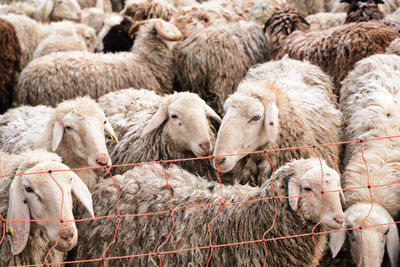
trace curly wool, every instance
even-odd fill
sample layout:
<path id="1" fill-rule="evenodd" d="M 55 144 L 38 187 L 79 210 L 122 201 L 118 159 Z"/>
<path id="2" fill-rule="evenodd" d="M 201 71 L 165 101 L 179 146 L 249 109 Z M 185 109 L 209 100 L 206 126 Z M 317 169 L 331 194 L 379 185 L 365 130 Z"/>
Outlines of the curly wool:
<path id="1" fill-rule="evenodd" d="M 7 108 L 11 106 L 13 97 L 15 80 L 15 76 L 20 70 L 21 63 L 22 57 L 22 53 L 18 38 L 14 27 L 11 23 L 6 20 L 0 18 L 0 86 L 0 114 L 5 112 Z"/>
<path id="2" fill-rule="evenodd" d="M 292 6 L 288 5 L 284 5 L 271 17 L 267 31 L 270 41 L 270 49 L 271 57 L 275 59 L 282 58 L 286 53 L 292 58 L 301 60 L 305 59 L 321 67 L 323 71 L 329 74 L 333 79 L 337 91 L 335 93 L 339 94 L 340 82 L 353 67 L 355 63 L 361 59 L 377 53 L 384 53 L 385 49 L 392 41 L 400 36 L 395 30 L 379 23 L 370 22 L 354 23 L 347 24 L 323 31 L 317 32 L 303 32 L 307 27 L 302 22 L 296 9 Z"/>
<path id="3" fill-rule="evenodd" d="M 149 19 L 154 18 L 160 18 L 168 22 L 172 17 L 172 16 L 177 14 L 178 12 L 176 8 L 165 0 L 127 0 L 124 9 L 119 13 L 123 16 L 132 17 L 133 21 Z"/>
<path id="4" fill-rule="evenodd" d="M 147 165 L 134 168 L 123 175 L 114 177 L 121 193 L 119 210 L 121 215 L 163 211 L 168 211 L 170 207 L 169 190 L 165 184 L 164 171 L 159 165 Z M 275 206 L 273 200 L 267 200 L 238 205 L 224 205 L 217 218 L 210 226 L 213 244 L 226 244 L 261 239 L 265 231 L 270 228 L 274 220 Z M 126 217 L 122 220 L 118 232 L 118 240 L 108 252 L 107 257 L 154 252 L 166 239 L 171 229 L 171 215 L 167 212 L 152 216 Z M 173 212 L 175 227 L 169 240 L 159 251 L 170 251 L 208 246 L 210 242 L 207 227 L 218 212 L 220 205 L 212 205 L 204 207 L 188 207 Z M 220 185 L 215 182 L 208 182 L 177 167 L 173 166 L 165 170 L 172 193 L 172 207 L 176 208 L 185 205 L 201 205 L 209 203 L 219 203 L 221 199 Z M 304 236 L 294 239 L 282 239 L 265 243 L 268 251 L 267 266 L 314 266 L 318 260 L 318 252 L 311 236 Z M 106 246 L 111 242 L 114 233 L 104 229 L 114 229 L 116 218 L 85 222 L 78 225 L 82 241 L 78 245 L 77 260 L 100 258 Z M 265 237 L 272 238 L 311 232 L 316 223 L 303 217 L 307 212 L 307 203 L 300 197 L 298 212 L 291 210 L 287 198 L 280 198 L 276 200 L 278 212 L 275 225 Z M 214 266 L 262 266 L 265 255 L 263 243 L 254 243 L 235 246 L 214 248 L 210 264 Z M 286 165 L 275 173 L 274 191 L 276 196 L 288 196 L 287 186 L 289 179 L 302 176 L 306 170 L 320 165 L 318 159 L 297 160 Z M 225 204 L 255 199 L 272 197 L 271 179 L 260 187 L 252 187 L 245 185 L 221 186 Z M 98 185 L 93 193 L 93 202 L 96 215 L 116 215 L 117 190 L 112 181 L 109 179 Z M 161 255 L 163 266 L 204 266 L 210 254 L 210 249 L 198 249 L 185 252 Z M 108 261 L 114 266 L 144 266 L 159 263 L 158 255 Z M 314 235 L 321 257 L 324 253 L 327 241 L 327 235 Z M 315 232 L 324 231 L 320 225 L 316 227 Z M 89 266 L 95 266 L 99 263 L 84 263 Z M 328 167 L 323 162 L 324 168 Z M 94 242 L 99 245 L 93 246 Z"/>
<path id="5" fill-rule="evenodd" d="M 228 24 L 215 24 L 192 34 L 177 46 L 177 62 L 178 78 L 182 90 L 189 90 L 196 93 L 210 105 L 217 113 L 221 114 L 223 109 L 223 104 L 226 98 L 235 91 L 238 84 L 245 75 L 248 69 L 255 64 L 264 62 L 269 60 L 267 40 L 263 34 L 261 27 L 252 22 L 240 22 Z"/>
<path id="6" fill-rule="evenodd" d="M 172 61 L 172 52 L 168 44 L 158 35 L 154 23 L 150 22 L 145 25 L 141 26 L 134 45 L 131 52 L 112 54 L 96 54 L 85 52 L 67 52 L 48 55 L 34 60 L 22 71 L 16 93 L 17 101 L 22 104 L 35 105 L 39 104 L 54 105 L 62 100 L 87 95 L 97 98 L 109 92 L 130 87 L 151 89 L 161 94 L 172 93 L 173 83 L 175 75 L 174 65 Z"/>

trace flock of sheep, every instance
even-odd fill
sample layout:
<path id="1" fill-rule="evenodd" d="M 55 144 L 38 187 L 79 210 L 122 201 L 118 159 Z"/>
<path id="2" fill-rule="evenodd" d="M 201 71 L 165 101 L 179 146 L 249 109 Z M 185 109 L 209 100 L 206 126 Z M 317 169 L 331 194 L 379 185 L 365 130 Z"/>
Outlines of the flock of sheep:
<path id="1" fill-rule="evenodd" d="M 400 243 L 396 222 L 400 211 L 400 138 L 382 139 L 382 137 L 399 136 L 400 129 L 400 0 L 125 0 L 28 0 L 20 2 L 9 0 L 0 5 L 0 166 L 0 232 L 4 233 L 0 246 L 0 266 L 6 266 L 76 262 L 80 266 L 146 266 L 150 265 L 189 266 L 263 266 L 283 266 L 348 265 L 375 266 L 398 266 Z M 362 141 L 341 146 L 337 143 L 352 140 Z M 331 234 L 312 234 L 327 231 Z"/>

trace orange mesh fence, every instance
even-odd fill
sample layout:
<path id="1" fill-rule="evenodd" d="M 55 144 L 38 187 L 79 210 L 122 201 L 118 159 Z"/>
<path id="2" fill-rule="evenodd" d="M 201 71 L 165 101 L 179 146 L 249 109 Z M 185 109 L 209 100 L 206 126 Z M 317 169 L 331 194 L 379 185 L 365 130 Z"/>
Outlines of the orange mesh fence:
<path id="1" fill-rule="evenodd" d="M 400 223 L 400 221 L 391 222 L 383 224 L 367 226 L 363 226 L 364 221 L 368 218 L 372 210 L 374 202 L 371 189 L 388 186 L 400 183 L 400 179 L 391 183 L 379 185 L 370 185 L 370 180 L 367 163 L 364 154 L 363 143 L 395 138 L 399 138 L 400 136 L 385 137 L 317 145 L 275 149 L 245 153 L 204 157 L 170 160 L 163 160 L 151 162 L 125 164 L 64 170 L 50 170 L 41 172 L 17 174 L 0 175 L 0 178 L 48 173 L 51 178 L 58 186 L 62 195 L 61 207 L 63 206 L 64 200 L 64 192 L 51 173 L 58 172 L 73 171 L 102 168 L 106 168 L 117 190 L 118 195 L 118 199 L 116 207 L 117 211 L 117 215 L 112 215 L 72 220 L 63 220 L 62 211 L 60 207 L 60 216 L 61 220 L 6 220 L 0 213 L 0 222 L 3 226 L 3 230 L 0 239 L 0 247 L 5 241 L 5 237 L 7 233 L 6 226 L 6 222 L 15 221 L 44 222 L 61 222 L 61 228 L 60 233 L 56 242 L 44 257 L 42 263 L 22 266 L 26 267 L 31 266 L 50 266 L 71 263 L 69 264 L 96 262 L 103 262 L 105 267 L 112 260 L 152 256 L 158 256 L 159 262 L 159 267 L 163 265 L 161 256 L 176 253 L 187 252 L 197 250 L 209 250 L 209 255 L 208 260 L 204 264 L 208 266 L 213 255 L 213 250 L 219 248 L 249 244 L 259 243 L 263 243 L 265 253 L 264 262 L 265 267 L 268 261 L 268 254 L 266 242 L 299 237 L 311 236 L 318 252 L 318 256 L 317 265 L 320 257 L 320 252 L 314 237 L 318 235 L 323 235 L 335 232 L 354 230 L 359 229 L 362 241 L 362 229 L 394 224 Z M 128 214 L 120 215 L 119 205 L 121 194 L 117 184 L 113 176 L 110 171 L 111 167 L 132 166 L 147 165 L 150 164 L 160 164 L 163 170 L 167 187 L 169 191 L 170 205 L 170 209 L 168 210 L 136 214 Z M 247 155 L 249 154 L 265 154 L 272 168 L 272 197 L 253 199 L 239 202 L 225 203 L 223 196 L 223 186 L 221 182 L 218 164 L 215 159 L 218 157 L 226 157 L 238 155 Z M 221 201 L 199 205 L 184 205 L 173 209 L 172 202 L 172 194 L 164 164 L 192 160 L 204 160 L 207 159 L 212 159 L 217 169 L 217 176 L 220 187 L 221 195 Z M 212 244 L 211 226 L 218 217 L 224 206 L 238 205 L 260 201 L 267 201 L 273 199 L 275 206 L 274 219 L 272 225 L 264 233 L 262 239 L 225 244 Z M 101 220 L 108 218 L 116 218 L 117 221 L 112 242 L 106 248 L 100 258 L 82 260 L 59 262 L 47 262 L 48 255 L 56 246 L 62 234 L 62 229 L 65 222 L 82 222 L 94 220 Z M 275 168 L 269 155 L 270 152 L 293 150 L 299 149 L 313 149 L 315 155 L 319 160 L 321 168 L 321 191 L 295 196 L 275 196 L 274 188 Z M 107 253 L 117 241 L 116 237 L 122 218 L 147 216 L 158 215 L 168 213 L 171 215 L 172 225 L 171 229 L 167 237 L 157 249 L 157 252 L 151 252 L 142 254 L 128 255 L 121 255 L 117 257 L 107 257 Z M 323 190 L 323 169 L 321 159 L 318 153 L 318 148 L 328 146 L 348 144 L 353 144 L 359 143 L 366 171 L 367 186 L 344 188 L 340 190 L 326 191 Z M 324 193 L 363 189 L 367 189 L 368 187 L 371 200 L 371 206 L 368 214 L 362 221 L 358 227 L 320 232 L 315 232 L 316 227 L 321 224 L 325 207 Z M 277 199 L 284 199 L 310 196 L 311 195 L 321 195 L 323 204 L 320 221 L 313 227 L 312 232 L 295 235 L 270 238 L 264 238 L 267 234 L 275 225 L 277 214 Z M 187 208 L 196 208 L 219 205 L 220 207 L 215 217 L 208 224 L 209 245 L 207 246 L 189 248 L 171 251 L 159 251 L 167 243 L 175 228 L 174 216 L 174 212 Z M 362 243 L 361 244 L 361 254 L 359 266 L 361 266 L 362 256 Z"/>

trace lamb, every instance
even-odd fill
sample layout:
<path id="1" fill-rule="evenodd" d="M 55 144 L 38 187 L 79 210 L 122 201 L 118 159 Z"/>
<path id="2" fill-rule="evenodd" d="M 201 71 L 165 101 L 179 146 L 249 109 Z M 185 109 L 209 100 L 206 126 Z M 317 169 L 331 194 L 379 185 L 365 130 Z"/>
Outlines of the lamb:
<path id="1" fill-rule="evenodd" d="M 172 50 L 173 42 L 181 39 L 182 34 L 175 26 L 159 19 L 153 19 L 148 21 L 141 22 L 134 25 L 131 30 L 131 34 L 137 34 L 135 43 L 132 48 L 133 52 L 129 52 L 113 54 L 96 54 L 78 51 L 57 53 L 41 57 L 32 61 L 21 73 L 16 94 L 17 101 L 22 104 L 29 104 L 33 105 L 42 104 L 54 105 L 55 100 L 59 101 L 82 95 L 88 95 L 97 98 L 109 92 L 130 87 L 151 89 L 161 94 L 172 93 L 175 74 Z"/>
<path id="2" fill-rule="evenodd" d="M 215 140 L 215 134 L 207 116 L 220 123 L 220 117 L 201 99 L 193 93 L 181 92 L 161 97 L 148 90 L 127 89 L 109 93 L 99 98 L 99 104 L 119 134 L 119 143 L 109 142 L 108 147 L 112 161 L 117 165 L 121 164 L 185 158 L 204 157 L 211 154 Z M 215 181 L 216 175 L 208 160 L 182 161 L 179 165 L 191 172 L 204 176 Z M 112 167 L 112 174 L 121 174 L 134 167 L 132 166 Z"/>
<path id="3" fill-rule="evenodd" d="M 21 48 L 17 37 L 15 28 L 12 24 L 5 20 L 0 18 L 0 114 L 4 113 L 12 103 L 14 89 L 14 85 L 16 81 L 16 73 L 19 73 L 22 56 Z"/>
<path id="4" fill-rule="evenodd" d="M 38 21 L 46 22 L 51 21 L 71 20 L 73 21 L 80 22 L 82 15 L 81 9 L 77 1 L 78 0 L 37 0 L 36 2 L 30 3 L 21 2 L 8 5 L 0 5 L 0 13 L 4 15 L 11 13 L 21 14 L 26 15 Z"/>
<path id="5" fill-rule="evenodd" d="M 268 44 L 260 26 L 253 22 L 243 22 L 224 24 L 216 23 L 208 27 L 191 34 L 176 47 L 177 54 L 176 59 L 177 63 L 178 79 L 182 90 L 189 90 L 196 93 L 210 105 L 218 114 L 222 113 L 223 104 L 228 95 L 234 92 L 239 82 L 244 76 L 249 68 L 255 64 L 264 62 L 269 59 Z"/>
<path id="6" fill-rule="evenodd" d="M 309 25 L 299 14 L 295 7 L 286 4 L 277 9 L 273 16 L 266 23 L 266 33 L 269 38 L 270 54 L 272 59 L 278 59 L 287 54 L 294 59 L 305 59 L 319 66 L 332 77 L 337 91 L 340 87 L 340 82 L 353 67 L 356 62 L 361 59 L 377 53 L 383 53 L 392 40 L 400 37 L 400 33 L 389 27 L 381 24 L 372 22 L 352 23 L 336 27 L 328 30 L 317 32 L 302 32 L 308 29 Z"/>
<path id="7" fill-rule="evenodd" d="M 86 51 L 93 52 L 96 45 L 96 35 L 94 29 L 90 28 L 90 27 L 83 24 L 77 24 L 69 23 L 71 27 L 67 28 L 65 27 L 68 22 L 63 23 L 51 25 L 55 28 L 50 30 L 51 33 L 44 40 L 40 42 L 35 51 L 33 55 L 33 59 L 55 52 L 66 51 Z"/>
<path id="8" fill-rule="evenodd" d="M 358 265 L 362 259 L 363 265 L 380 266 L 385 252 L 385 244 L 392 267 L 397 266 L 400 246 L 397 228 L 394 222 L 393 218 L 397 217 L 400 210 L 400 201 L 398 197 L 400 193 L 400 185 L 398 181 L 400 166 L 398 159 L 400 153 L 399 146 L 400 142 L 398 138 L 367 142 L 363 143 L 363 152 L 359 144 L 346 147 L 346 152 L 342 185 L 346 188 L 365 187 L 354 190 L 348 190 L 344 192 L 346 199 L 345 228 L 358 228 L 354 230 L 332 233 L 330 245 L 333 257 L 339 252 L 346 238 L 346 232 L 350 239 L 350 244 L 353 261 Z M 400 89 L 398 82 L 400 78 L 400 56 L 394 55 L 374 55 L 358 62 L 342 83 L 340 106 L 346 117 L 345 140 L 366 139 L 397 135 L 399 131 Z M 362 228 L 362 240 L 360 235 L 360 223 L 366 218 L 362 226 L 376 226 L 378 227 Z M 370 192 L 368 185 L 372 186 L 371 191 L 373 203 L 372 209 Z M 361 243 L 363 238 L 363 254 L 360 258 Z M 365 159 L 368 170 L 368 178 L 364 160 Z M 375 186 L 391 184 L 392 185 L 379 187 Z"/>
<path id="9" fill-rule="evenodd" d="M 337 109 L 336 99 L 329 76 L 323 73 L 321 69 L 309 63 L 290 59 L 286 57 L 278 61 L 273 61 L 252 67 L 238 87 L 236 92 L 227 99 L 224 106 L 224 116 L 217 135 L 214 153 L 219 171 L 224 174 L 222 177 L 224 181 L 247 183 L 254 185 L 262 184 L 264 178 L 269 176 L 272 170 L 269 162 L 263 154 L 247 154 L 254 151 L 284 148 L 309 146 L 335 143 L 341 140 L 342 113 Z M 274 166 L 278 168 L 293 159 L 307 158 L 316 156 L 313 149 L 291 149 L 293 150 L 271 152 L 270 156 Z M 327 161 L 328 166 L 339 172 L 339 147 L 335 145 L 319 147 L 317 151 L 320 156 Z M 233 156 L 224 155 L 241 154 Z"/>
<path id="10" fill-rule="evenodd" d="M 164 0 L 127 0 L 124 9 L 119 13 L 123 16 L 131 17 L 133 21 L 137 21 L 149 19 L 154 18 L 159 18 L 168 21 L 172 18 L 172 16 L 178 13 L 177 9 L 166 1 Z"/>
<path id="11" fill-rule="evenodd" d="M 220 205 L 207 205 L 205 204 L 221 202 L 221 188 L 225 204 L 217 218 L 210 226 L 213 245 L 259 240 L 267 229 L 271 227 L 274 219 L 275 207 L 273 200 L 255 201 L 247 204 L 229 205 L 236 202 L 272 197 L 274 192 L 276 196 L 289 197 L 321 191 L 321 164 L 317 158 L 290 162 L 275 172 L 275 181 L 270 179 L 260 187 L 252 187 L 248 185 L 220 185 L 216 182 L 208 182 L 175 166 L 165 169 L 169 185 L 172 191 L 172 205 L 174 210 L 184 205 L 205 205 L 205 207 L 189 207 L 173 211 L 175 226 L 168 241 L 159 251 L 163 252 L 191 248 L 199 248 L 210 244 L 207 226 L 217 215 Z M 158 165 L 148 165 L 134 168 L 123 175 L 114 177 L 121 192 L 120 207 L 120 215 L 135 214 L 170 210 L 169 192 L 165 182 L 163 169 Z M 124 217 L 118 231 L 118 240 L 107 253 L 105 257 L 151 253 L 165 241 L 172 225 L 170 213 L 166 212 L 154 216 Z M 288 199 L 284 198 L 276 199 L 278 213 L 274 227 L 265 235 L 265 239 L 302 234 L 311 233 L 314 227 L 321 219 L 322 202 L 320 194 L 312 196 Z M 311 236 L 293 238 L 265 242 L 268 253 L 266 266 L 314 266 L 318 261 L 317 249 Z M 111 239 L 116 219 L 92 221 L 79 225 L 85 241 L 77 245 L 78 253 L 76 260 L 98 259 Z M 263 244 L 257 243 L 213 249 L 210 266 L 262 266 L 265 256 Z M 325 208 L 322 223 L 316 227 L 315 232 L 340 228 L 343 223 L 343 215 L 341 204 L 342 194 L 338 192 L 324 193 Z M 93 193 L 94 205 L 96 214 L 116 216 L 117 189 L 111 180 L 106 180 L 98 185 Z M 186 252 L 161 255 L 163 266 L 204 266 L 210 254 L 210 249 L 194 249 Z M 144 266 L 159 263 L 159 258 L 155 255 L 107 261 L 114 266 Z M 324 176 L 323 191 L 341 190 L 339 174 L 322 162 Z M 324 252 L 327 242 L 327 235 L 314 235 L 321 256 Z M 99 245 L 93 246 L 94 241 Z M 86 264 L 99 264 L 95 262 Z"/>
<path id="12" fill-rule="evenodd" d="M 347 14 L 343 12 L 336 13 L 326 12 L 321 12 L 316 14 L 310 15 L 305 18 L 306 20 L 310 25 L 309 31 L 319 31 L 329 29 L 344 24 Z"/>
<path id="13" fill-rule="evenodd" d="M 0 213 L 3 218 L 7 218 L 5 224 L 1 224 L 0 230 L 3 234 L 7 231 L 9 233 L 0 246 L 0 260 L 3 266 L 41 264 L 52 247 L 56 245 L 47 258 L 46 263 L 62 262 L 66 252 L 73 248 L 77 242 L 78 234 L 76 226 L 74 220 L 71 194 L 79 200 L 94 218 L 92 200 L 89 190 L 76 174 L 70 171 L 52 172 L 51 176 L 47 173 L 43 173 L 28 175 L 21 175 L 8 177 L 2 175 L 44 172 L 51 170 L 66 170 L 70 168 L 61 163 L 61 159 L 58 155 L 42 150 L 26 151 L 19 155 L 10 155 L 0 152 L 0 160 L 2 164 L 0 171 L 0 195 L 1 202 Z M 11 220 L 61 220 L 69 220 L 61 226 L 61 222 L 52 222 L 8 221 Z M 61 203 L 62 205 L 62 219 L 60 215 Z M 64 193 L 64 198 L 62 203 L 62 192 Z M 61 237 L 58 239 L 61 230 Z"/>
<path id="14" fill-rule="evenodd" d="M 87 97 L 83 97 L 61 103 L 55 109 L 45 106 L 22 106 L 11 110 L 0 116 L 0 150 L 7 152 L 16 153 L 31 148 L 39 148 L 44 147 L 49 151 L 53 151 L 62 157 L 65 164 L 72 168 L 76 168 L 97 167 L 93 169 L 75 171 L 89 188 L 101 177 L 106 176 L 109 172 L 104 168 L 99 168 L 107 165 L 111 165 L 111 161 L 106 146 L 104 134 L 117 138 L 111 125 L 107 120 L 104 113 L 94 101 Z"/>

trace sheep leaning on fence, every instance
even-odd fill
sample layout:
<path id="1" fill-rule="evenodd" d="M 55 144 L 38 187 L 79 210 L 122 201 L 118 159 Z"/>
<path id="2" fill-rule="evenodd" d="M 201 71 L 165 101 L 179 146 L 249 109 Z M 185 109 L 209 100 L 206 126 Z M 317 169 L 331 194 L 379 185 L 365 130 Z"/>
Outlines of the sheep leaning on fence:
<path id="1" fill-rule="evenodd" d="M 353 67 L 356 62 L 361 59 L 377 53 L 384 53 L 385 49 L 392 41 L 400 36 L 394 29 L 377 22 L 370 22 L 352 23 L 343 25 L 323 31 L 313 32 L 303 32 L 308 29 L 309 25 L 307 21 L 299 15 L 298 11 L 292 5 L 283 5 L 278 8 L 271 18 L 267 20 L 265 27 L 270 46 L 270 54 L 272 59 L 280 59 L 287 53 L 292 58 L 302 60 L 308 60 L 312 63 L 319 66 L 332 77 L 337 91 L 340 86 L 340 82 Z"/>
<path id="2" fill-rule="evenodd" d="M 12 109 L 0 116 L 0 149 L 4 151 L 13 153 L 23 151 L 30 148 L 45 148 L 49 151 L 54 151 L 63 158 L 63 163 L 72 168 L 99 167 L 112 164 L 107 149 L 104 135 L 107 134 L 115 139 L 117 138 L 111 125 L 107 120 L 103 112 L 95 101 L 87 97 L 83 97 L 61 103 L 55 108 L 44 106 L 23 106 Z M 98 176 L 103 177 L 109 173 L 104 167 L 91 170 L 80 170 L 76 172 L 89 188 L 98 180 Z"/>
<path id="3" fill-rule="evenodd" d="M 16 75 L 20 70 L 22 58 L 22 53 L 18 38 L 14 26 L 9 22 L 3 19 L 0 19 L 0 114 L 4 112 L 11 106 L 13 98 L 14 86 L 16 82 Z"/>
<path id="4" fill-rule="evenodd" d="M 175 41 L 181 40 L 182 33 L 173 25 L 159 19 L 153 19 L 137 23 L 131 28 L 130 34 L 137 34 L 134 45 L 131 52 L 111 54 L 97 54 L 85 52 L 66 52 L 56 53 L 38 58 L 32 61 L 21 73 L 16 93 L 16 97 L 19 103 L 35 105 L 40 104 L 55 105 L 55 100 L 60 101 L 82 95 L 88 95 L 97 98 L 109 92 L 118 90 L 122 88 L 145 88 L 154 90 L 161 94 L 173 92 L 173 85 L 175 78 L 175 69 L 172 50 Z"/>
<path id="5" fill-rule="evenodd" d="M 333 257 L 339 252 L 347 236 L 349 236 L 352 256 L 355 264 L 359 264 L 361 259 L 360 253 L 362 244 L 362 266 L 381 266 L 385 251 L 385 244 L 392 267 L 398 266 L 398 259 L 400 247 L 397 227 L 394 221 L 400 210 L 400 185 L 397 180 L 400 175 L 400 164 L 398 160 L 400 156 L 400 138 L 363 142 L 363 152 L 359 144 L 347 145 L 344 166 L 343 180 L 342 185 L 346 188 L 356 188 L 358 189 L 345 191 L 346 200 L 345 223 L 344 228 L 356 228 L 355 230 L 332 233 L 330 244 Z M 353 70 L 342 83 L 340 106 L 346 119 L 345 138 L 349 140 L 366 139 L 393 136 L 397 136 L 400 131 L 399 123 L 400 119 L 400 86 L 398 82 L 400 78 L 400 56 L 383 54 L 369 57 L 358 62 Z M 359 227 L 362 221 L 362 238 Z M 373 186 L 369 191 L 368 185 Z"/>
<path id="6" fill-rule="evenodd" d="M 216 158 L 220 172 L 226 173 L 223 177 L 224 181 L 237 181 L 259 185 L 264 182 L 260 179 L 267 177 L 272 172 L 270 164 L 264 155 L 250 155 L 244 154 L 252 151 L 294 147 L 309 146 L 339 142 L 341 138 L 342 114 L 337 108 L 336 98 L 332 92 L 333 87 L 329 77 L 318 67 L 309 63 L 290 59 L 286 57 L 282 60 L 269 62 L 252 67 L 238 87 L 237 91 L 226 100 L 224 107 L 225 114 L 218 132 L 215 148 L 214 155 L 228 155 L 242 153 L 234 156 Z M 316 157 L 314 149 L 300 149 L 296 150 L 271 152 L 270 156 L 276 168 L 293 159 Z M 326 160 L 329 166 L 339 172 L 339 146 L 333 145 L 318 148 L 317 151 L 322 158 Z"/>
<path id="7" fill-rule="evenodd" d="M 263 233 L 273 225 L 275 210 L 273 199 L 250 202 L 246 204 L 228 205 L 230 203 L 273 197 L 272 189 L 276 195 L 284 198 L 277 198 L 277 215 L 274 227 L 265 235 L 265 239 L 311 233 L 315 225 L 321 221 L 322 199 L 320 194 L 312 195 L 321 191 L 321 164 L 317 158 L 292 161 L 275 172 L 274 188 L 270 179 L 259 187 L 252 187 L 248 185 L 221 185 L 225 204 L 215 221 L 210 225 L 212 244 L 228 244 L 263 239 Z M 168 212 L 170 208 L 169 191 L 165 181 L 164 170 L 157 164 L 136 167 L 122 175 L 114 176 L 121 193 L 120 206 L 120 215 L 127 215 L 167 211 L 156 215 L 123 218 L 118 230 L 118 241 L 107 252 L 106 257 L 114 257 L 154 252 L 165 241 L 172 227 L 171 216 Z M 166 169 L 166 175 L 172 192 L 172 209 L 187 205 L 206 205 L 202 207 L 187 207 L 173 212 L 175 226 L 171 236 L 164 246 L 160 248 L 160 252 L 202 247 L 210 244 L 207 226 L 217 215 L 220 204 L 208 206 L 207 203 L 221 203 L 221 189 L 219 183 L 206 181 L 175 166 Z M 318 261 L 318 252 L 312 237 L 308 236 L 266 242 L 268 254 L 267 259 L 267 266 L 314 266 Z M 100 258 L 106 246 L 111 242 L 117 220 L 113 218 L 80 223 L 78 230 L 84 235 L 77 247 L 78 252 L 76 260 L 93 259 Z M 321 224 L 315 228 L 315 232 L 341 228 L 344 220 L 341 204 L 343 197 L 341 191 L 331 192 L 326 191 L 341 190 L 340 178 L 337 172 L 330 168 L 322 160 L 324 199 L 325 203 L 324 214 Z M 256 243 L 214 248 L 210 264 L 214 266 L 262 266 L 265 256 L 263 243 Z M 95 211 L 97 215 L 116 215 L 117 189 L 110 179 L 97 185 L 93 193 Z M 210 254 L 210 249 L 196 249 L 183 252 L 161 255 L 163 266 L 204 266 Z M 114 266 L 144 266 L 160 262 L 156 254 L 151 256 L 112 260 L 108 263 Z M 321 257 L 327 245 L 327 235 L 314 235 Z M 312 194 L 305 197 L 286 199 L 293 196 Z"/>
<path id="8" fill-rule="evenodd" d="M 108 147 L 113 164 L 125 164 L 185 158 L 202 157 L 211 155 L 215 141 L 215 131 L 207 117 L 211 118 L 220 123 L 220 117 L 196 94 L 185 92 L 177 93 L 161 97 L 148 90 L 127 89 L 110 93 L 98 99 L 99 103 L 110 122 L 115 128 L 119 135 L 119 143 L 109 142 Z M 203 175 L 210 179 L 216 180 L 216 174 L 209 161 L 204 160 L 186 161 L 177 163 L 183 168 L 193 173 Z M 112 173 L 122 174 L 134 166 L 125 166 L 121 167 L 115 167 L 111 169 Z"/>
<path id="9" fill-rule="evenodd" d="M 0 152 L 0 175 L 45 172 L 40 174 L 23 175 L 0 178 L 0 214 L 7 220 L 74 220 L 72 199 L 71 195 L 78 199 L 90 214 L 94 218 L 91 195 L 87 187 L 76 174 L 71 171 L 57 172 L 47 173 L 48 170 L 66 170 L 70 168 L 62 163 L 62 159 L 58 155 L 42 150 L 35 150 L 13 155 Z M 0 247 L 0 261 L 3 266 L 41 264 L 50 250 L 55 244 L 60 235 L 56 248 L 48 255 L 47 262 L 62 262 L 66 252 L 72 249 L 77 243 L 78 234 L 75 222 L 64 222 L 62 227 L 60 222 L 53 222 L 7 221 L 6 224 L 1 224 L 0 229 L 1 233 L 8 232 Z M 59 216 L 62 209 L 62 218 Z"/>

